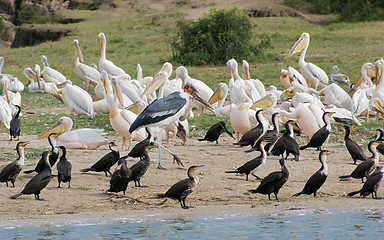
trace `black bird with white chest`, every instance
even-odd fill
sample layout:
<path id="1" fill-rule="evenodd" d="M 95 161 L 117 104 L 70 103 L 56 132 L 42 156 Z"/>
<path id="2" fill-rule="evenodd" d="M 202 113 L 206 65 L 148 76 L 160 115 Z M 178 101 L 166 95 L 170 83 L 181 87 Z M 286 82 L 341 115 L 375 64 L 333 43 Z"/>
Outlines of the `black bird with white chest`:
<path id="1" fill-rule="evenodd" d="M 293 195 L 294 196 L 296 197 L 302 194 L 308 194 L 306 195 L 314 194 L 314 197 L 316 197 L 316 194 L 319 188 L 323 185 L 326 180 L 328 176 L 328 166 L 326 162 L 327 156 L 328 156 L 330 152 L 326 150 L 322 150 L 319 154 L 319 159 L 321 164 L 321 168 L 310 177 L 307 181 L 302 191 L 298 193 Z"/>
<path id="2" fill-rule="evenodd" d="M 348 196 L 353 196 L 359 193 L 360 195 L 364 197 L 369 195 L 372 194 L 372 198 L 374 199 L 378 199 L 377 194 L 378 189 L 380 185 L 384 178 L 384 167 L 382 166 L 378 166 L 374 172 L 370 175 L 368 177 L 366 182 L 365 182 L 360 190 L 349 193 Z"/>
<path id="3" fill-rule="evenodd" d="M 234 145 L 246 146 L 250 145 L 253 147 L 254 144 L 265 134 L 267 130 L 267 126 L 263 120 L 262 118 L 263 118 L 262 114 L 263 110 L 257 110 L 255 114 L 256 119 L 258 123 L 255 127 L 247 131 L 236 144 L 235 142 Z"/>
<path id="4" fill-rule="evenodd" d="M 285 123 L 285 126 L 286 130 L 282 136 L 278 139 L 270 152 L 270 154 L 274 155 L 275 156 L 280 156 L 280 154 L 283 159 L 284 157 L 284 153 L 286 153 L 286 155 L 285 159 L 287 159 L 290 154 L 294 155 L 294 159 L 295 161 L 299 161 L 300 152 L 299 150 L 299 146 L 295 139 L 293 137 L 293 127 L 294 121 L 290 120 Z"/>
<path id="5" fill-rule="evenodd" d="M 327 140 L 329 136 L 331 130 L 330 117 L 332 116 L 333 112 L 324 112 L 322 116 L 323 121 L 325 124 L 325 125 L 315 132 L 315 133 L 311 138 L 309 142 L 305 145 L 300 147 L 300 150 L 303 150 L 309 147 L 317 148 L 317 150 L 321 151 L 322 146 Z"/>
<path id="6" fill-rule="evenodd" d="M 6 182 L 6 186 L 8 187 L 8 182 L 10 181 L 11 182 L 13 187 L 16 180 L 16 178 L 24 166 L 25 162 L 25 158 L 24 149 L 27 144 L 29 144 L 29 142 L 22 142 L 22 141 L 17 143 L 16 147 L 17 155 L 18 153 L 18 158 L 14 161 L 10 163 L 3 168 L 0 173 L 0 182 Z"/>

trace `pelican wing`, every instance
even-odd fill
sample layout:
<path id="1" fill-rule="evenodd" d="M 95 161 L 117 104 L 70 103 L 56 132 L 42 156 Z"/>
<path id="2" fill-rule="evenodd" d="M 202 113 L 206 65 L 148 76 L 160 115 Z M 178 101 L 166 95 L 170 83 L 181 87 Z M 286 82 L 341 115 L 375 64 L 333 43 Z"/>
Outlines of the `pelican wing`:
<path id="1" fill-rule="evenodd" d="M 109 140 L 104 137 L 105 133 L 103 129 L 98 129 L 82 128 L 84 129 L 79 129 L 67 132 L 64 133 L 59 136 L 57 140 L 57 145 L 62 145 L 66 147 L 69 146 L 69 148 L 79 148 L 94 149 L 100 146 L 101 145 L 108 144 Z"/>
<path id="2" fill-rule="evenodd" d="M 322 84 L 327 85 L 329 81 L 328 78 L 327 74 L 319 67 L 309 62 L 307 65 L 308 69 L 315 78 L 319 79 L 319 80 Z"/>
<path id="3" fill-rule="evenodd" d="M 69 108 L 77 113 L 84 114 L 86 114 L 92 117 L 94 116 L 93 103 L 91 96 L 84 90 L 77 86 L 68 85 L 64 88 L 62 96 L 63 100 L 68 108 Z"/>

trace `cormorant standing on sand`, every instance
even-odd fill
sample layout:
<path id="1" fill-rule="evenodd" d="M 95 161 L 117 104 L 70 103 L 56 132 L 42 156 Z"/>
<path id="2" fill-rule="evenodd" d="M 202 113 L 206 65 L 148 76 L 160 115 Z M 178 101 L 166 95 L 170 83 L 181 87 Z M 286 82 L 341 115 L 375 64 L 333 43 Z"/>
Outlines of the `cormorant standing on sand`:
<path id="1" fill-rule="evenodd" d="M 30 180 L 26 185 L 23 190 L 19 193 L 10 197 L 11 199 L 15 199 L 20 196 L 24 194 L 34 194 L 36 200 L 42 200 L 39 196 L 41 190 L 45 188 L 49 183 L 52 177 L 51 171 L 51 167 L 49 163 L 49 156 L 50 152 L 46 150 L 43 154 L 43 157 L 45 165 L 44 169 Z"/>
<path id="2" fill-rule="evenodd" d="M 270 195 L 272 193 L 276 194 L 275 195 L 276 200 L 278 200 L 277 196 L 280 189 L 287 181 L 289 176 L 289 174 L 288 170 L 285 165 L 285 160 L 280 158 L 279 162 L 281 166 L 281 171 L 272 172 L 262 180 L 259 186 L 254 190 L 249 190 L 249 192 L 254 193 L 268 194 L 268 199 L 271 200 Z"/>
<path id="3" fill-rule="evenodd" d="M 378 166 L 374 172 L 370 175 L 368 177 L 366 182 L 365 182 L 360 190 L 349 193 L 348 196 L 353 196 L 356 194 L 360 193 L 360 195 L 364 197 L 370 195 L 368 194 L 372 194 L 372 198 L 375 199 L 377 199 L 377 192 L 380 185 L 383 180 L 384 176 L 384 167 L 382 166 Z"/>
<path id="4" fill-rule="evenodd" d="M 364 152 L 358 144 L 349 138 L 350 132 L 350 127 L 345 125 L 344 124 L 345 134 L 344 139 L 345 145 L 352 158 L 354 162 L 355 165 L 357 161 L 358 160 L 366 160 L 365 154 Z"/>
<path id="5" fill-rule="evenodd" d="M 328 138 L 330 133 L 331 127 L 330 122 L 330 118 L 333 113 L 334 112 L 324 112 L 322 116 L 323 121 L 325 124 L 325 125 L 315 132 L 315 133 L 310 140 L 306 145 L 300 147 L 300 150 L 303 150 L 309 147 L 313 147 L 320 151 L 323 144 Z"/>
<path id="6" fill-rule="evenodd" d="M 126 158 L 120 158 L 118 162 L 118 168 L 120 165 L 120 169 L 115 170 L 112 175 L 110 181 L 110 188 L 106 191 L 110 192 L 114 192 L 117 193 L 121 191 L 123 192 L 123 196 L 124 195 L 132 175 L 132 171 L 131 170 L 127 165 Z"/>
<path id="7" fill-rule="evenodd" d="M 255 169 L 259 168 L 265 164 L 267 155 L 265 150 L 264 149 L 265 144 L 264 142 L 260 142 L 259 145 L 259 149 L 261 149 L 261 155 L 247 162 L 233 171 L 227 171 L 224 173 L 233 173 L 246 174 L 246 181 L 248 181 L 248 177 L 250 173 L 254 171 Z M 259 177 L 254 174 L 251 174 L 254 176 L 259 180 L 263 179 Z"/>
<path id="8" fill-rule="evenodd" d="M 293 125 L 294 121 L 290 120 L 286 122 L 285 126 L 286 130 L 283 135 L 278 139 L 270 152 L 271 155 L 277 156 L 281 155 L 282 159 L 285 151 L 286 155 L 285 159 L 287 159 L 290 153 L 294 155 L 294 159 L 295 161 L 299 161 L 299 157 L 300 153 L 299 150 L 299 146 L 296 141 L 293 137 Z"/>
<path id="9" fill-rule="evenodd" d="M 362 183 L 364 183 L 364 177 L 368 177 L 371 172 L 375 169 L 378 163 L 379 159 L 379 155 L 376 149 L 376 148 L 380 143 L 375 141 L 371 141 L 368 145 L 369 150 L 372 154 L 372 156 L 368 158 L 364 161 L 357 165 L 353 172 L 349 175 L 341 176 L 338 178 L 342 179 L 349 178 L 351 177 L 359 179 L 360 178 L 362 179 Z"/>
<path id="10" fill-rule="evenodd" d="M 263 141 L 267 143 L 264 148 L 267 153 L 269 152 L 276 142 L 278 138 L 279 132 L 279 122 L 278 124 L 279 117 L 279 113 L 275 112 L 277 113 L 273 113 L 272 117 L 272 121 L 273 129 L 271 130 L 267 130 L 265 134 L 259 139 L 253 147 L 252 149 L 255 149 L 255 146 L 257 149 L 255 150 L 261 150 L 257 148 L 259 146 L 261 141 Z M 245 152 L 249 152 L 249 149 L 248 151 Z"/>
<path id="11" fill-rule="evenodd" d="M 211 142 L 215 141 L 217 145 L 218 143 L 218 139 L 223 132 L 225 131 L 228 135 L 234 139 L 235 139 L 232 134 L 232 133 L 228 131 L 226 127 L 226 123 L 222 121 L 220 121 L 209 128 L 204 138 L 200 139 L 197 140 L 200 141 L 207 141 Z"/>
<path id="12" fill-rule="evenodd" d="M 158 194 L 158 197 L 163 198 L 167 197 L 168 198 L 176 199 L 180 202 L 181 206 L 184 210 L 189 208 L 185 203 L 186 198 L 189 194 L 193 192 L 196 187 L 197 183 L 199 182 L 198 177 L 194 175 L 194 173 L 198 168 L 203 166 L 204 165 L 197 166 L 195 165 L 188 168 L 188 178 L 180 181 L 176 183 L 164 194 Z"/>
<path id="13" fill-rule="evenodd" d="M 10 140 L 12 140 L 14 138 L 18 140 L 19 140 L 20 132 L 20 125 L 21 125 L 19 117 L 21 109 L 20 106 L 16 105 L 14 105 L 17 109 L 17 111 L 15 115 L 12 118 L 10 122 L 10 130 L 9 128 L 10 134 Z"/>
<path id="14" fill-rule="evenodd" d="M 83 169 L 79 171 L 83 172 L 87 172 L 91 171 L 100 172 L 104 172 L 106 176 L 107 177 L 108 177 L 107 172 L 111 176 L 110 169 L 114 164 L 116 164 L 120 157 L 119 150 L 118 150 L 116 145 L 113 141 L 109 143 L 109 149 L 112 151 L 105 155 L 98 161 L 89 168 Z"/>
<path id="15" fill-rule="evenodd" d="M 258 124 L 257 126 L 247 131 L 241 138 L 238 143 L 232 143 L 235 145 L 240 145 L 241 147 L 250 145 L 253 146 L 255 142 L 257 142 L 265 133 L 267 129 L 267 127 L 262 119 L 262 111 L 264 110 L 257 110 L 255 115 L 257 120 Z"/>
<path id="16" fill-rule="evenodd" d="M 307 181 L 302 191 L 298 193 L 293 195 L 294 196 L 296 197 L 302 194 L 308 194 L 306 195 L 314 194 L 314 197 L 316 197 L 316 193 L 321 186 L 323 185 L 327 178 L 328 174 L 328 166 L 326 162 L 327 156 L 328 156 L 330 152 L 326 150 L 322 150 L 319 154 L 319 159 L 322 165 L 320 169 L 311 176 Z"/>
<path id="17" fill-rule="evenodd" d="M 72 165 L 66 158 L 66 148 L 63 146 L 59 146 L 62 152 L 62 156 L 61 154 L 58 164 L 57 162 L 58 180 L 58 188 L 60 188 L 60 186 L 61 182 L 66 183 L 64 182 L 68 182 L 68 188 L 70 188 L 71 176 L 72 169 Z"/>
<path id="18" fill-rule="evenodd" d="M 135 145 L 131 152 L 127 155 L 129 156 L 133 156 L 140 157 L 140 160 L 130 167 L 130 169 L 132 173 L 130 180 L 135 182 L 135 187 L 141 187 L 140 181 L 142 176 L 145 174 L 148 169 L 150 164 L 150 160 L 147 148 L 152 145 L 154 144 L 149 141 L 149 138 L 147 138 Z"/>
<path id="19" fill-rule="evenodd" d="M 18 158 L 14 161 L 10 163 L 3 168 L 0 173 L 0 182 L 6 182 L 6 186 L 8 187 L 8 182 L 11 181 L 13 187 L 14 187 L 14 183 L 16 179 L 16 178 L 24 166 L 25 160 L 24 148 L 30 142 L 23 142 L 21 141 L 17 143 L 16 147 L 17 155 L 18 153 Z"/>
<path id="20" fill-rule="evenodd" d="M 49 158 L 49 160 L 51 168 L 53 167 L 57 160 L 59 156 L 59 149 L 56 145 L 56 137 L 60 134 L 55 133 L 51 133 L 48 137 L 48 141 L 51 147 Z M 34 172 L 40 173 L 44 168 L 45 166 L 44 160 L 42 157 L 36 165 L 34 169 L 25 171 L 23 172 L 27 174 Z"/>

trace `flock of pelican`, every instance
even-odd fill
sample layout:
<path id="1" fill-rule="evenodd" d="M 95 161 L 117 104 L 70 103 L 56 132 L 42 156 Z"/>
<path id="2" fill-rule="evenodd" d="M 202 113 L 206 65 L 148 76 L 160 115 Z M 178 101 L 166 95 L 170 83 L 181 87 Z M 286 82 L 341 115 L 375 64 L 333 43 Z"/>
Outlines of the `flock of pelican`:
<path id="1" fill-rule="evenodd" d="M 242 61 L 242 77 L 239 73 L 238 64 L 235 59 L 230 59 L 227 63 L 230 75 L 228 83 L 221 82 L 214 91 L 202 81 L 191 77 L 186 67 L 180 65 L 175 71 L 176 77 L 172 80 L 173 65 L 167 61 L 154 77 L 143 77 L 141 65 L 137 64 L 137 79 L 132 79 L 130 75 L 107 58 L 106 53 L 107 40 L 104 33 L 100 33 L 98 37 L 100 50 L 100 58 L 98 66 L 85 64 L 79 41 L 73 40 L 75 52 L 73 68 L 76 75 L 85 85 L 85 89 L 75 85 L 61 73 L 49 65 L 47 56 L 41 56 L 43 70 L 38 63 L 33 68 L 25 68 L 24 73 L 30 82 L 28 88 L 30 92 L 49 93 L 65 105 L 70 110 L 70 117 L 62 117 L 55 124 L 39 135 L 40 140 L 55 132 L 61 134 L 58 138 L 60 144 L 68 148 L 94 149 L 109 142 L 101 129 L 83 129 L 71 130 L 75 114 L 93 116 L 97 114 L 109 114 L 111 127 L 122 137 L 122 149 L 126 149 L 126 141 L 130 150 L 133 139 L 140 142 L 148 136 L 143 127 L 150 127 L 151 135 L 157 139 L 168 141 L 169 137 L 179 135 L 185 143 L 188 132 L 188 122 L 186 116 L 193 117 L 191 106 L 198 107 L 197 115 L 210 111 L 218 117 L 229 118 L 237 140 L 248 131 L 258 124 L 255 113 L 259 108 L 264 110 L 260 120 L 266 123 L 267 128 L 272 128 L 269 123 L 273 114 L 278 112 L 283 123 L 291 119 L 297 123 L 296 128 L 310 138 L 325 124 L 322 118 L 324 112 L 332 112 L 331 121 L 340 121 L 355 124 L 360 124 L 359 116 L 366 113 L 367 119 L 370 111 L 384 113 L 383 105 L 384 97 L 384 77 L 382 73 L 384 62 L 381 58 L 374 63 L 365 63 L 361 68 L 361 77 L 346 92 L 341 86 L 349 85 L 349 77 L 338 72 L 337 66 L 333 67 L 329 75 L 313 63 L 304 61 L 310 40 L 309 33 L 303 33 L 290 50 L 289 57 L 300 52 L 298 63 L 299 71 L 290 66 L 281 70 L 280 81 L 285 90 L 279 90 L 274 86 L 265 87 L 260 79 L 252 79 L 249 73 L 249 63 Z M 14 76 L 1 73 L 1 69 L 4 63 L 4 58 L 0 57 L 0 81 L 3 85 L 3 95 L 0 99 L 0 121 L 8 129 L 13 115 L 17 112 L 16 105 L 21 107 L 21 97 L 20 92 L 24 90 L 24 85 Z M 162 101 L 167 104 L 156 108 L 161 112 L 149 111 L 147 106 L 156 102 L 155 100 L 169 97 L 173 97 L 172 101 Z M 95 92 L 89 94 L 92 85 Z M 372 78 L 376 78 L 376 83 L 372 83 Z"/>

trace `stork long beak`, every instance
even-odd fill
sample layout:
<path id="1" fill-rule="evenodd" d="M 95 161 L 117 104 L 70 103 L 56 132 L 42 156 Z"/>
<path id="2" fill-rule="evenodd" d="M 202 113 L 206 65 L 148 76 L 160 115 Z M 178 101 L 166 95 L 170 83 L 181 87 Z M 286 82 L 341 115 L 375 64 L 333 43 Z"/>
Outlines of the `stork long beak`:
<path id="1" fill-rule="evenodd" d="M 288 56 L 290 57 L 296 53 L 300 52 L 305 48 L 307 41 L 307 39 L 302 36 L 295 42 L 295 43 L 291 49 Z"/>
<path id="2" fill-rule="evenodd" d="M 217 102 L 224 96 L 224 92 L 220 87 L 219 85 L 208 101 L 210 103 L 208 104 L 213 104 Z"/>
<path id="3" fill-rule="evenodd" d="M 41 139 L 46 138 L 52 133 L 57 133 L 57 135 L 53 136 L 56 138 L 61 134 L 65 132 L 65 128 L 64 124 L 60 121 L 58 121 L 55 123 L 42 133 L 39 135 L 37 139 Z"/>
<path id="4" fill-rule="evenodd" d="M 159 71 L 161 72 L 157 73 L 150 83 L 146 88 L 142 94 L 142 96 L 147 96 L 149 95 L 158 89 L 161 85 L 165 84 L 166 78 L 167 80 L 168 73 L 165 71 Z"/>
<path id="5" fill-rule="evenodd" d="M 201 103 L 206 107 L 208 107 L 206 108 L 214 113 L 214 109 L 213 108 L 210 104 L 210 103 L 205 100 L 200 94 L 198 91 L 196 91 L 192 86 L 192 91 L 190 91 L 191 96 L 193 96 L 193 98 L 197 101 Z"/>
<path id="6" fill-rule="evenodd" d="M 78 40 L 74 40 L 74 42 L 73 42 L 75 46 L 75 50 L 78 57 L 79 57 L 79 61 L 82 63 L 84 63 L 82 52 L 79 45 Z"/>

